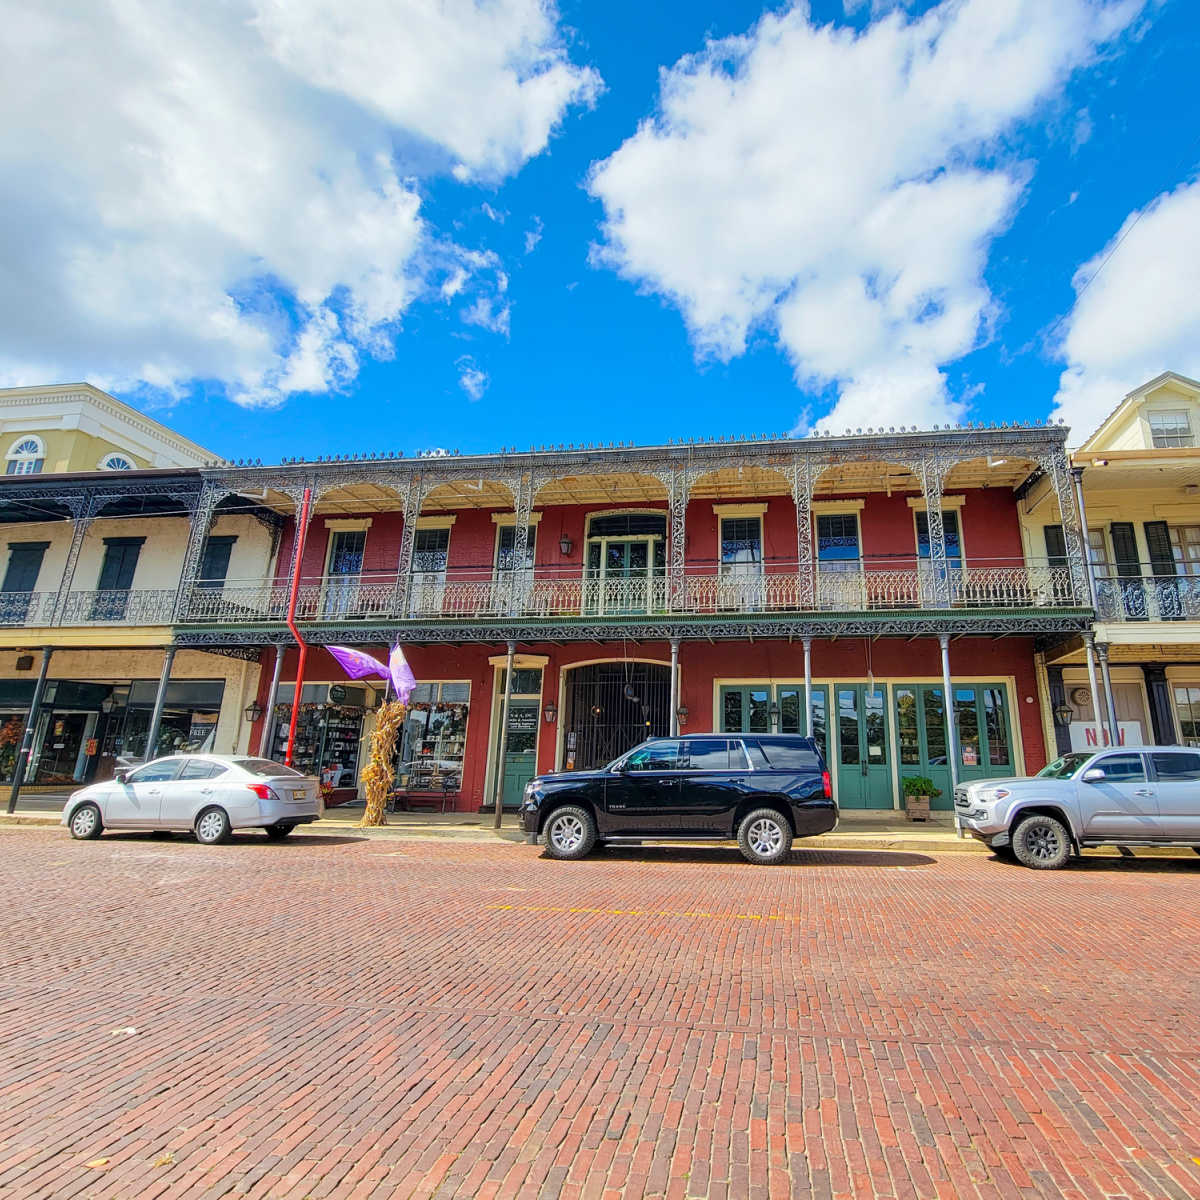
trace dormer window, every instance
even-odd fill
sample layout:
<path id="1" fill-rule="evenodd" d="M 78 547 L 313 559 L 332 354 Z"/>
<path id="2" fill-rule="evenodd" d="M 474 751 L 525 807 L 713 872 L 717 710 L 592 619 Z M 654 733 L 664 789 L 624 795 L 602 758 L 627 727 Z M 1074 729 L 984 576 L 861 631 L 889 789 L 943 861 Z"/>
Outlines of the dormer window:
<path id="1" fill-rule="evenodd" d="M 106 470 L 126 471 L 135 469 L 134 463 L 126 456 L 120 453 L 110 453 L 102 459 L 99 465 L 99 469 Z"/>
<path id="2" fill-rule="evenodd" d="M 19 439 L 10 448 L 6 456 L 7 463 L 6 470 L 7 475 L 35 474 L 40 473 L 44 467 L 45 457 L 44 445 L 40 439 L 31 435 Z"/>
<path id="3" fill-rule="evenodd" d="M 1185 411 L 1159 411 L 1148 413 L 1148 421 L 1151 434 L 1152 444 L 1155 448 L 1189 448 L 1194 446 L 1194 438 L 1190 425 L 1189 414 Z"/>

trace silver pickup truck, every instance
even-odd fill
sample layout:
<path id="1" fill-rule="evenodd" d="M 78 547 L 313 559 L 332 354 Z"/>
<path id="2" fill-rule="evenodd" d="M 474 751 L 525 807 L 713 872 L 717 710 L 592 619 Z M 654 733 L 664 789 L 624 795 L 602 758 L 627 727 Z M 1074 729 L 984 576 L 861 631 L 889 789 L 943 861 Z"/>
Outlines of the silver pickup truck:
<path id="1" fill-rule="evenodd" d="M 956 814 L 962 826 L 1000 855 L 1012 855 L 1025 866 L 1040 869 L 1060 869 L 1085 846 L 1111 845 L 1130 846 L 1186 845 L 1200 853 L 1200 749 L 1176 746 L 1129 748 L 1067 753 L 1049 764 L 1037 776 L 985 780 L 957 786 L 954 796 Z"/>

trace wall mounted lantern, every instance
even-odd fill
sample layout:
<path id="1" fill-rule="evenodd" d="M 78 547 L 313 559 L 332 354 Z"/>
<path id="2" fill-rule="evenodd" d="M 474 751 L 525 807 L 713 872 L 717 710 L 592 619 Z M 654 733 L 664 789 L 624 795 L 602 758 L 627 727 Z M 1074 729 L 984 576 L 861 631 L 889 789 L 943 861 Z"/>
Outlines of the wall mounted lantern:
<path id="1" fill-rule="evenodd" d="M 555 721 L 558 712 L 556 704 L 554 700 L 550 700 L 544 707 L 543 713 L 545 722 L 551 724 Z"/>
<path id="2" fill-rule="evenodd" d="M 571 555 L 573 548 L 573 543 L 570 537 L 564 533 L 560 538 L 559 546 L 561 554 L 565 557 Z"/>
<path id="3" fill-rule="evenodd" d="M 244 716 L 249 723 L 253 723 L 259 720 L 262 716 L 264 711 L 263 707 L 257 700 L 253 700 L 244 710 Z"/>
<path id="4" fill-rule="evenodd" d="M 676 710 L 676 715 L 680 725 L 686 725 L 689 714 L 689 710 L 687 706 L 681 703 Z"/>

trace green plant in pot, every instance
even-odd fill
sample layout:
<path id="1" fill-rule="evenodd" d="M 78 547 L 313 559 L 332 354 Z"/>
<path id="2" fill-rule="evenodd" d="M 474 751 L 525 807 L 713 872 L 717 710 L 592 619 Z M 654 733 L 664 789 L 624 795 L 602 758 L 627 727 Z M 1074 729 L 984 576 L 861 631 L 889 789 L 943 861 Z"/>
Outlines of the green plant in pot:
<path id="1" fill-rule="evenodd" d="M 906 811 L 911 815 L 928 816 L 930 800 L 941 795 L 940 789 L 936 787 L 930 778 L 921 776 L 906 776 L 901 779 L 902 791 L 905 798 Z"/>

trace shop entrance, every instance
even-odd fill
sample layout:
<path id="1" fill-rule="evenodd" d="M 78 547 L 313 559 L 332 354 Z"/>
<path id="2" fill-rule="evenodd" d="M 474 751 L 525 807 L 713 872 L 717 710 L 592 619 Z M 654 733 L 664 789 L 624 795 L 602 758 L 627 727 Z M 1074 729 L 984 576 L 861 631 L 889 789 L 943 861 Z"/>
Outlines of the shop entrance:
<path id="1" fill-rule="evenodd" d="M 96 713 L 53 711 L 42 718 L 43 724 L 32 782 L 36 784 L 69 784 L 80 780 L 85 739 L 95 730 Z"/>
<path id="2" fill-rule="evenodd" d="M 577 667 L 567 671 L 564 688 L 564 765 L 566 769 L 592 769 L 608 763 L 647 737 L 668 735 L 670 731 L 670 669 L 665 665 L 617 661 Z"/>
<path id="3" fill-rule="evenodd" d="M 946 810 L 953 809 L 953 787 L 949 765 L 944 689 L 939 685 L 902 683 L 893 687 L 897 734 L 900 776 L 922 776 L 930 778 L 941 794 L 931 800 L 931 808 Z M 1010 724 L 1005 686 L 998 684 L 962 684 L 954 686 L 954 714 L 959 741 L 958 766 L 961 782 L 1010 775 L 1013 771 Z"/>
<path id="4" fill-rule="evenodd" d="M 510 700 L 507 725 L 507 736 L 504 769 L 502 805 L 507 809 L 515 809 L 520 806 L 525 786 L 536 774 L 536 748 L 540 703 L 536 700 Z"/>
<path id="5" fill-rule="evenodd" d="M 838 803 L 841 808 L 884 809 L 893 807 L 893 787 L 890 768 L 887 726 L 886 691 L 882 685 L 850 684 L 835 684 L 834 697 L 836 707 Z"/>

